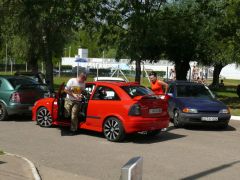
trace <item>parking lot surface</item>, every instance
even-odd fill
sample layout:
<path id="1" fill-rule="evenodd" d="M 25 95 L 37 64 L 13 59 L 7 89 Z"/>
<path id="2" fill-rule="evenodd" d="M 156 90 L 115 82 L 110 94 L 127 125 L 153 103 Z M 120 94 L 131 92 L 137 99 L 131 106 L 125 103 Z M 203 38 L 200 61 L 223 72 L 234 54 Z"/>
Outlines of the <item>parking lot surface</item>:
<path id="1" fill-rule="evenodd" d="M 82 179 L 119 180 L 121 168 L 131 157 L 139 156 L 143 156 L 143 180 L 150 180 L 173 179 L 236 179 L 240 179 L 240 145 L 239 141 L 240 133 L 240 121 L 231 121 L 229 127 L 225 130 L 203 127 L 190 127 L 183 129 L 176 129 L 170 126 L 166 132 L 163 132 L 156 137 L 152 138 L 139 134 L 128 136 L 124 142 L 120 143 L 113 143 L 108 141 L 100 134 L 87 131 L 81 131 L 77 136 L 68 136 L 68 129 L 56 127 L 52 128 L 42 128 L 36 125 L 36 123 L 29 120 L 27 116 L 15 121 L 16 117 L 12 117 L 10 120 L 0 122 L 0 149 L 12 153 L 18 154 L 24 156 L 32 161 L 38 169 L 43 180 L 54 179 L 60 179 L 66 177 L 82 177 Z"/>

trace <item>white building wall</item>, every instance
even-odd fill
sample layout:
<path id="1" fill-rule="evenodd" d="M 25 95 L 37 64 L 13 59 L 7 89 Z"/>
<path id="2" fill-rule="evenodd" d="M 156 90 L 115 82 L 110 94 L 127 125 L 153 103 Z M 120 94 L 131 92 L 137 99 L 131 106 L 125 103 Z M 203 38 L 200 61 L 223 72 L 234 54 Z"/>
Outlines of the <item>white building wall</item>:
<path id="1" fill-rule="evenodd" d="M 85 58 L 89 61 L 85 62 L 81 62 L 80 61 L 79 66 L 87 68 L 93 68 L 98 69 L 96 68 L 103 69 L 114 69 L 118 68 L 124 70 L 135 70 L 135 63 L 130 64 L 130 61 L 127 59 L 121 59 L 118 63 L 115 59 L 103 58 L 88 58 L 88 50 L 84 49 L 80 49 L 79 48 L 78 53 L 79 54 L 74 57 L 63 57 L 62 60 L 62 65 L 70 65 L 74 67 L 78 65 L 75 61 L 77 57 Z M 166 60 L 162 60 L 157 63 L 154 63 L 146 62 L 142 65 L 142 69 L 144 69 L 148 71 L 162 71 L 169 72 L 172 67 L 173 69 L 174 65 L 174 64 Z M 220 76 L 227 79 L 240 79 L 240 67 L 237 67 L 236 64 L 229 64 L 222 69 Z M 192 67 L 198 63 L 196 62 L 190 62 L 190 66 Z M 212 72 L 212 67 L 209 68 L 209 75 L 212 74 L 210 71 Z"/>

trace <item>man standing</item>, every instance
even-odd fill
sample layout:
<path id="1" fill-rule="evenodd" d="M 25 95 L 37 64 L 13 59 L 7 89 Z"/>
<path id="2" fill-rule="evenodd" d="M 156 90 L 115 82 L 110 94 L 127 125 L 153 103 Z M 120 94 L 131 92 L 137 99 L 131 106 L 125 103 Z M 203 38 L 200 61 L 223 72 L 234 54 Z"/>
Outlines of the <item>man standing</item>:
<path id="1" fill-rule="evenodd" d="M 163 81 L 159 80 L 157 77 L 157 73 L 155 72 L 150 72 L 149 77 L 151 85 L 151 90 L 157 95 L 159 95 L 166 94 L 168 89 L 168 84 Z M 162 86 L 164 86 L 164 91 L 162 87 Z"/>
<path id="2" fill-rule="evenodd" d="M 81 93 L 85 88 L 85 82 L 87 78 L 86 74 L 81 72 L 77 78 L 71 78 L 67 83 L 65 89 L 65 91 L 67 95 L 64 106 L 68 114 L 71 115 L 71 126 L 70 131 L 71 129 L 71 135 L 75 135 L 78 129 L 78 115 L 81 109 L 82 104 L 81 102 L 82 98 L 82 94 Z"/>

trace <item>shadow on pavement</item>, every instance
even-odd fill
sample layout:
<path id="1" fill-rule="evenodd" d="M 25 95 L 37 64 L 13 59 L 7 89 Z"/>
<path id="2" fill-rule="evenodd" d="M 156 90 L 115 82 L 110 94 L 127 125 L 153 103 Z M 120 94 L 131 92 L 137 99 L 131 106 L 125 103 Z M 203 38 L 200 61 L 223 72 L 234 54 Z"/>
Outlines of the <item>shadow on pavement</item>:
<path id="1" fill-rule="evenodd" d="M 121 142 L 118 143 L 130 143 L 147 144 L 156 143 L 165 141 L 177 139 L 185 137 L 185 135 L 181 135 L 172 133 L 170 132 L 164 131 L 153 137 L 150 137 L 146 135 L 137 133 L 133 134 L 129 134 L 125 136 L 127 137 Z M 78 129 L 76 136 L 80 135 L 78 136 L 84 135 L 105 139 L 104 135 L 102 133 L 86 130 L 80 129 L 79 131 Z M 61 127 L 61 126 L 57 128 L 60 130 L 61 136 L 72 136 L 70 133 L 70 127 Z M 107 142 L 107 139 L 106 140 Z"/>
<path id="2" fill-rule="evenodd" d="M 22 122 L 32 121 L 32 119 L 31 115 L 13 115 L 9 116 L 7 120 L 3 120 L 5 121 L 9 121 Z"/>
<path id="3" fill-rule="evenodd" d="M 82 135 L 82 134 L 85 135 L 97 137 L 104 138 L 103 134 L 98 132 L 90 131 L 82 129 L 79 129 L 76 134 L 75 136 Z M 60 130 L 61 134 L 61 136 L 72 136 L 70 131 L 70 127 L 59 126 L 58 129 Z"/>
<path id="4" fill-rule="evenodd" d="M 131 143 L 144 144 L 149 144 L 162 142 L 172 140 L 186 137 L 186 135 L 181 135 L 173 133 L 166 131 L 164 131 L 153 137 L 142 134 L 136 134 L 128 135 L 124 141 L 124 142 L 129 143 L 133 142 Z"/>
<path id="5" fill-rule="evenodd" d="M 205 176 L 210 175 L 208 174 L 212 174 L 225 169 L 230 167 L 236 164 L 240 163 L 239 159 L 238 161 L 235 161 L 231 163 L 225 164 L 222 165 L 208 170 L 204 171 L 201 172 L 187 177 L 180 179 L 183 180 L 190 180 L 202 178 Z"/>
<path id="6" fill-rule="evenodd" d="M 187 130 L 191 130 L 202 131 L 236 131 L 236 128 L 235 128 L 230 125 L 226 128 L 224 129 L 217 127 L 205 125 L 190 125 L 183 127 Z"/>

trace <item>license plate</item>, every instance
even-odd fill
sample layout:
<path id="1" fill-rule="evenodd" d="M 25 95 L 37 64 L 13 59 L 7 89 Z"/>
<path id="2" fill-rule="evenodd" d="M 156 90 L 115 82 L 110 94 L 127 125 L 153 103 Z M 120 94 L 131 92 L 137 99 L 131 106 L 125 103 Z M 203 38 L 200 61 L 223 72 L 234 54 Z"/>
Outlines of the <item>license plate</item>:
<path id="1" fill-rule="evenodd" d="M 153 109 L 149 109 L 149 114 L 154 114 L 163 112 L 162 111 L 162 109 L 160 108 L 157 108 Z"/>
<path id="2" fill-rule="evenodd" d="M 218 121 L 218 117 L 201 117 L 201 120 L 204 121 Z"/>
<path id="3" fill-rule="evenodd" d="M 29 106 L 28 109 L 31 110 L 32 110 L 33 106 Z"/>

